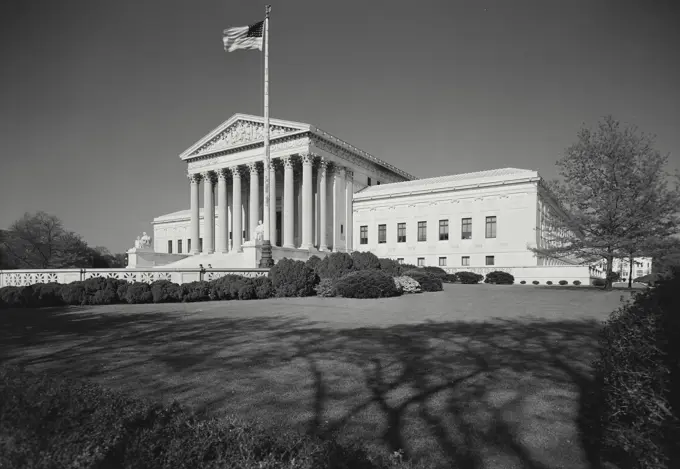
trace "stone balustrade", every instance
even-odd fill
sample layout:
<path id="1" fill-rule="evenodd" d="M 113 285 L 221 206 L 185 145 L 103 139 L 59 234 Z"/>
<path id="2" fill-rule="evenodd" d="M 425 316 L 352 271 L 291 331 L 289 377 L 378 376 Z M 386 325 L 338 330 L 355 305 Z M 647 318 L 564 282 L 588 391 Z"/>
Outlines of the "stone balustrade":
<path id="1" fill-rule="evenodd" d="M 25 286 L 40 283 L 59 283 L 63 284 L 100 277 L 105 278 L 111 278 L 133 282 L 151 283 L 158 280 L 166 280 L 179 284 L 202 280 L 213 280 L 228 275 L 240 275 L 246 277 L 252 277 L 267 276 L 269 269 L 256 268 L 250 269 L 208 268 L 200 269 L 192 268 L 145 269 L 141 268 L 117 268 L 113 269 L 38 269 L 0 270 L 0 287 L 13 286 Z"/>

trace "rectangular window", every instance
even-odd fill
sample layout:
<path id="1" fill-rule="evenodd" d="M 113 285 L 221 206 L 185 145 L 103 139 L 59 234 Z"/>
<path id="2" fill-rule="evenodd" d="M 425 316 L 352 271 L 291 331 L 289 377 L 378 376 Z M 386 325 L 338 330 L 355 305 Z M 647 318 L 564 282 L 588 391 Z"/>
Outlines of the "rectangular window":
<path id="1" fill-rule="evenodd" d="M 463 218 L 462 221 L 462 228 L 461 239 L 471 239 L 472 235 L 472 219 L 470 218 Z"/>
<path id="2" fill-rule="evenodd" d="M 439 257 L 439 266 L 441 267 L 445 267 L 447 264 L 447 257 Z"/>
<path id="3" fill-rule="evenodd" d="M 404 262 L 404 258 L 397 258 L 397 261 L 399 264 L 403 264 Z"/>
<path id="4" fill-rule="evenodd" d="M 172 253 L 172 240 L 168 240 L 168 253 Z"/>
<path id="5" fill-rule="evenodd" d="M 449 220 L 439 220 L 439 240 L 448 240 L 449 238 Z"/>
<path id="6" fill-rule="evenodd" d="M 380 224 L 382 225 L 378 225 L 378 243 L 386 243 L 386 224 Z"/>
<path id="7" fill-rule="evenodd" d="M 470 264 L 470 257 L 468 256 L 462 256 L 461 259 L 461 265 L 464 266 L 469 266 Z"/>
<path id="8" fill-rule="evenodd" d="M 495 265 L 495 257 L 493 256 L 486 256 L 486 264 L 487 266 L 491 266 Z"/>
<path id="9" fill-rule="evenodd" d="M 489 216 L 487 217 L 486 218 L 486 238 L 496 238 L 496 216 Z"/>
<path id="10" fill-rule="evenodd" d="M 368 226 L 360 226 L 360 244 L 367 244 L 368 242 L 368 236 L 367 229 L 368 231 Z"/>
<path id="11" fill-rule="evenodd" d="M 177 241 L 177 251 L 180 255 L 182 252 L 182 241 L 181 239 Z"/>
<path id="12" fill-rule="evenodd" d="M 367 180 L 367 185 L 370 186 L 372 185 L 372 182 L 371 177 L 368 177 Z"/>
<path id="13" fill-rule="evenodd" d="M 425 259 L 426 258 L 421 257 L 417 258 L 417 265 L 418 267 L 422 267 L 425 266 Z"/>
<path id="14" fill-rule="evenodd" d="M 427 232 L 426 234 L 427 226 L 427 222 L 425 221 L 420 221 L 422 222 L 418 222 L 418 241 L 426 241 L 427 239 Z"/>
<path id="15" fill-rule="evenodd" d="M 340 233 L 343 234 L 344 232 L 344 226 L 342 223 L 340 226 Z"/>
<path id="16" fill-rule="evenodd" d="M 381 184 L 380 181 L 377 181 L 377 185 L 380 185 Z"/>
<path id="17" fill-rule="evenodd" d="M 199 252 L 203 252 L 203 238 L 199 238 Z"/>
<path id="18" fill-rule="evenodd" d="M 406 242 L 406 223 L 398 223 L 397 230 L 397 242 L 401 243 Z"/>
<path id="19" fill-rule="evenodd" d="M 187 253 L 190 253 L 191 251 L 191 239 L 188 239 L 187 242 Z"/>

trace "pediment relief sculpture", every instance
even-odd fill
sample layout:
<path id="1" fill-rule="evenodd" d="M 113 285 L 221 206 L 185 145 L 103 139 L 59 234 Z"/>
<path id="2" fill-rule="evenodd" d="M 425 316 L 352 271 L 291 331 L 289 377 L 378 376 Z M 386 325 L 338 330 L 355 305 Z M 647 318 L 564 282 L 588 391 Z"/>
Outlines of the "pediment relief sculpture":
<path id="1" fill-rule="evenodd" d="M 238 121 L 214 137 L 191 154 L 197 154 L 209 150 L 220 148 L 224 148 L 247 143 L 259 141 L 264 139 L 264 124 L 246 121 Z M 270 125 L 270 138 L 282 135 L 287 133 L 299 131 L 299 129 L 292 128 L 273 125 Z"/>

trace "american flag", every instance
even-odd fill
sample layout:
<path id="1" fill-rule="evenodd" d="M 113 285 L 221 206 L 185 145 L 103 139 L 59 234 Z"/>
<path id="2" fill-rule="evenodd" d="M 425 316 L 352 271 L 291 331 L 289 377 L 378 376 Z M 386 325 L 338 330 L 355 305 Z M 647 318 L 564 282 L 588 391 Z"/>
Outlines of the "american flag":
<path id="1" fill-rule="evenodd" d="M 223 42 L 225 51 L 231 52 L 238 49 L 255 49 L 262 50 L 263 40 L 263 32 L 264 20 L 248 26 L 234 27 L 224 30 Z"/>

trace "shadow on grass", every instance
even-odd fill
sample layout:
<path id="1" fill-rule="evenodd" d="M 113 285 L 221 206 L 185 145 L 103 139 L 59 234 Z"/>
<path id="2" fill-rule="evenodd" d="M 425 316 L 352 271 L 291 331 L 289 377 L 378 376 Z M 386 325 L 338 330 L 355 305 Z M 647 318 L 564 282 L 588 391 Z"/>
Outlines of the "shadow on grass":
<path id="1" fill-rule="evenodd" d="M 275 411 L 292 427 L 325 437 L 340 436 L 375 444 L 382 452 L 402 450 L 407 458 L 431 461 L 430 467 L 480 468 L 485 467 L 600 467 L 594 422 L 594 386 L 590 364 L 597 354 L 597 336 L 600 325 L 597 321 L 543 321 L 525 318 L 478 323 L 458 322 L 432 322 L 383 328 L 371 327 L 337 330 L 304 320 L 276 318 L 212 318 L 188 312 L 184 304 L 169 312 L 153 312 L 154 305 L 120 308 L 125 314 L 96 308 L 59 308 L 0 311 L 0 360 L 47 370 L 70 377 L 94 379 L 119 388 L 167 399 L 175 397 L 202 413 L 218 415 L 225 409 L 242 409 L 266 422 Z M 499 466 L 488 466 L 489 461 L 502 461 Z"/>

